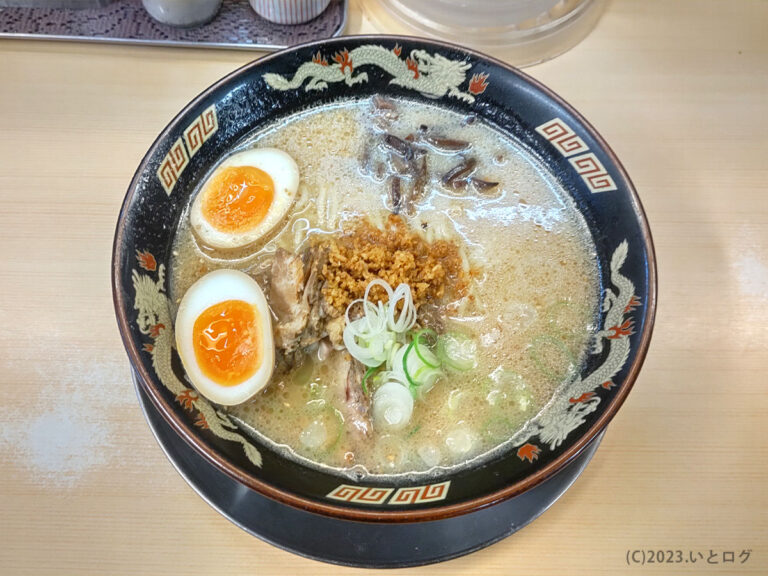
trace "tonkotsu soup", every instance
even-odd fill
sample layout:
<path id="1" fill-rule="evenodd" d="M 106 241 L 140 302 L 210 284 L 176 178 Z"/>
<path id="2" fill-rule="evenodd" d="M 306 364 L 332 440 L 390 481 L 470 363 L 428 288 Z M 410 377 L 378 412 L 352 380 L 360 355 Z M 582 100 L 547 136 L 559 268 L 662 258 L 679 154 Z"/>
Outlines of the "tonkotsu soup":
<path id="1" fill-rule="evenodd" d="M 237 424 L 292 459 L 362 477 L 383 474 L 437 474 L 504 449 L 504 445 L 545 407 L 557 389 L 578 376 L 598 317 L 599 284 L 596 252 L 584 220 L 565 192 L 531 155 L 483 121 L 419 103 L 374 97 L 303 112 L 255 134 L 201 182 L 176 232 L 171 269 L 172 302 L 186 314 L 191 310 L 183 300 L 191 285 L 221 268 L 245 272 L 267 298 L 274 356 L 249 352 L 248 346 L 264 345 L 240 318 L 211 307 L 208 320 L 183 319 L 196 326 L 197 352 L 181 359 L 193 385 L 206 396 L 206 387 L 238 385 L 239 371 L 267 370 L 265 377 L 250 376 L 246 400 L 223 407 Z M 190 363 L 214 363 L 229 380 L 195 381 Z"/>

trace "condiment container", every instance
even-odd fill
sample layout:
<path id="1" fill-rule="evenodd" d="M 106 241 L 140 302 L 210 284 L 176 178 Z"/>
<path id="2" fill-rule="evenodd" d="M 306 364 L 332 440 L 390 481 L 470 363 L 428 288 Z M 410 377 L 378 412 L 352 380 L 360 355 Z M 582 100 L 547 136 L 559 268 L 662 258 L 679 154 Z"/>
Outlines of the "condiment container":
<path id="1" fill-rule="evenodd" d="M 165 24 L 182 27 L 191 27 L 205 24 L 214 18 L 221 6 L 222 0 L 142 0 L 143 6 L 153 19 Z"/>
<path id="2" fill-rule="evenodd" d="M 262 17 L 270 21 L 280 24 L 298 24 L 306 22 L 316 17 L 325 10 L 330 2 L 330 0 L 249 0 L 254 11 Z"/>

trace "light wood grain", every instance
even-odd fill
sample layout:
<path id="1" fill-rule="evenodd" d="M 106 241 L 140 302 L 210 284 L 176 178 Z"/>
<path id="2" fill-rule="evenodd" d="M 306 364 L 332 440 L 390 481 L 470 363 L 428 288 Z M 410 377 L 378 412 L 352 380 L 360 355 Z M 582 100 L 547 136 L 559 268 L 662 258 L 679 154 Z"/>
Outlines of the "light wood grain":
<path id="1" fill-rule="evenodd" d="M 570 101 L 608 140 L 631 174 L 648 212 L 658 251 L 660 285 L 658 318 L 650 353 L 638 382 L 585 474 L 548 513 L 514 536 L 475 555 L 408 573 L 498 575 L 768 573 L 768 162 L 768 3 L 757 0 L 615 0 L 594 32 L 573 51 L 527 71 Z M 214 512 L 177 475 L 156 444 L 138 408 L 113 315 L 108 277 L 112 235 L 121 200 L 136 166 L 159 131 L 195 94 L 254 56 L 244 52 L 0 41 L 0 402 L 3 412 L 0 428 L 0 571 L 4 574 L 351 574 L 355 572 L 302 559 L 254 539 Z M 745 564 L 627 567 L 625 553 L 633 548 L 752 551 Z M 373 32 L 358 2 L 353 2 L 349 32 Z M 58 437 L 41 443 L 41 430 L 58 430 Z"/>

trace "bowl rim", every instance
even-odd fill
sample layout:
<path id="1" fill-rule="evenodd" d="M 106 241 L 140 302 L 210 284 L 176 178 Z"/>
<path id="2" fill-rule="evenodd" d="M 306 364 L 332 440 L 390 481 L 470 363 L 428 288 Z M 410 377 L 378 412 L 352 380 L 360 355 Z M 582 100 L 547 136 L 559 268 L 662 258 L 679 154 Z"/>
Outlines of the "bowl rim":
<path id="1" fill-rule="evenodd" d="M 112 247 L 111 276 L 113 301 L 120 335 L 132 366 L 141 385 L 162 416 L 180 436 L 209 462 L 245 486 L 282 503 L 304 510 L 347 520 L 394 523 L 438 520 L 472 512 L 511 498 L 547 480 L 578 455 L 604 429 L 620 408 L 634 385 L 647 354 L 654 326 L 658 291 L 656 258 L 652 236 L 645 212 L 634 185 L 617 155 L 592 125 L 571 105 L 545 85 L 515 67 L 487 54 L 449 42 L 404 35 L 368 34 L 337 37 L 299 44 L 259 58 L 236 69 L 218 80 L 195 97 L 182 108 L 158 135 L 142 159 L 130 183 L 119 213 Z M 141 359 L 140 351 L 131 338 L 130 322 L 126 312 L 127 300 L 121 289 L 121 268 L 120 264 L 127 214 L 137 190 L 137 184 L 159 145 L 177 125 L 181 117 L 210 94 L 245 71 L 282 57 L 290 52 L 351 41 L 418 43 L 439 49 L 455 50 L 499 67 L 530 84 L 568 112 L 589 132 L 616 168 L 622 180 L 626 182 L 630 200 L 647 253 L 647 279 L 648 287 L 642 331 L 635 355 L 625 378 L 601 415 L 561 454 L 544 466 L 522 479 L 494 492 L 458 503 L 413 510 L 360 509 L 316 501 L 274 486 L 243 470 L 206 445 L 194 432 L 191 425 L 180 418 L 159 391 Z"/>

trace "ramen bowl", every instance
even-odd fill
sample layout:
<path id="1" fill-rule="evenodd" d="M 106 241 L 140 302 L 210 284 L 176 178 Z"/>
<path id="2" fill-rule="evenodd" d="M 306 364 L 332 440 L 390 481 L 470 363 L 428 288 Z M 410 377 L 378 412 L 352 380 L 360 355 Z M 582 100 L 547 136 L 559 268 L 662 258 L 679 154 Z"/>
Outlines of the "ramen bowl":
<path id="1" fill-rule="evenodd" d="M 174 432 L 213 467 L 240 485 L 274 501 L 338 520 L 389 523 L 433 521 L 475 512 L 525 493 L 557 474 L 584 451 L 616 414 L 634 384 L 649 345 L 655 309 L 656 271 L 650 232 L 636 191 L 615 155 L 599 135 L 571 106 L 538 82 L 503 63 L 459 46 L 407 37 L 365 36 L 340 38 L 295 47 L 258 60 L 230 74 L 199 95 L 174 118 L 149 149 L 132 179 L 117 223 L 112 264 L 113 297 L 120 332 L 141 392 Z M 190 387 L 175 348 L 168 276 L 174 233 L 196 185 L 222 158 L 262 128 L 298 112 L 379 94 L 401 101 L 421 102 L 478 118 L 510 138 L 558 181 L 583 216 L 596 247 L 599 272 L 601 311 L 588 356 L 577 374 L 523 430 L 490 457 L 416 482 L 402 476 L 354 476 L 316 467 L 288 457 L 234 422 L 221 407 L 212 404 Z"/>

